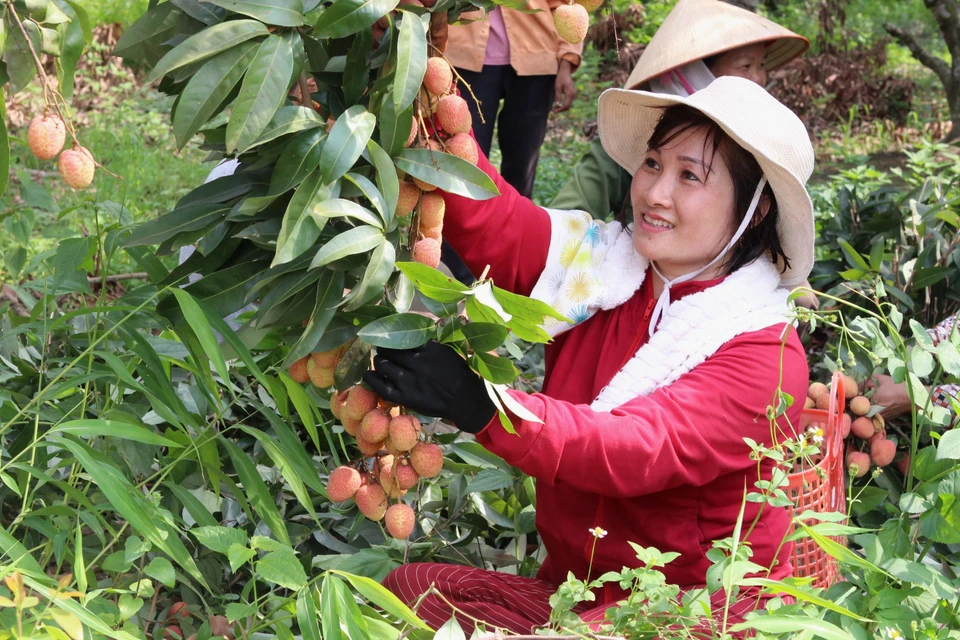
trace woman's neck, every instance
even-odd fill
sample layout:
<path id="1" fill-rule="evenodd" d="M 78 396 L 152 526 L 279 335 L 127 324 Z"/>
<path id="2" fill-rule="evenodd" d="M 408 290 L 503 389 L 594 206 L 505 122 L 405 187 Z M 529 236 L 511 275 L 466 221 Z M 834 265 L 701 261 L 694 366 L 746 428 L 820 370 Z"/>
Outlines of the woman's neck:
<path id="1" fill-rule="evenodd" d="M 684 274 L 671 269 L 664 270 L 660 264 L 651 263 L 652 286 L 652 290 L 654 298 L 658 298 L 662 293 L 665 287 L 664 277 L 668 281 L 673 281 L 683 276 Z M 723 277 L 725 275 L 721 265 L 713 265 L 689 281 L 704 281 L 711 280 Z M 663 278 L 659 277 L 653 269 L 654 265 Z"/>

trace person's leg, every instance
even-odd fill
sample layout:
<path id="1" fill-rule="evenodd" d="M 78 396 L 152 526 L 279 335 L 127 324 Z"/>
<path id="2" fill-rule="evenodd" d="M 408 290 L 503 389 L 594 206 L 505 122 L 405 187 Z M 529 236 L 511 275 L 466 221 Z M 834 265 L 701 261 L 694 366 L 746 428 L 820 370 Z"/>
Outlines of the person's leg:
<path id="1" fill-rule="evenodd" d="M 546 624 L 550 614 L 549 598 L 556 590 L 556 586 L 542 580 L 522 577 L 470 567 L 433 563 L 415 563 L 401 566 L 387 576 L 382 584 L 409 606 L 417 602 L 419 598 L 433 586 L 459 611 L 456 618 L 469 638 L 475 627 L 474 619 L 485 621 L 490 628 L 497 627 L 519 634 L 530 634 L 533 628 Z M 434 629 L 438 629 L 452 617 L 453 613 L 449 604 L 434 593 L 424 599 L 416 613 Z"/>
<path id="2" fill-rule="evenodd" d="M 485 155 L 489 156 L 497 113 L 505 91 L 504 82 L 507 76 L 507 72 L 513 70 L 507 65 L 486 66 L 479 72 L 457 69 L 462 79 L 456 83 L 462 97 L 467 102 L 472 118 L 473 129 L 478 145 Z M 470 89 L 463 85 L 464 80 L 469 85 Z"/>
<path id="3" fill-rule="evenodd" d="M 506 89 L 503 106 L 498 119 L 497 137 L 502 155 L 501 175 L 523 195 L 529 198 L 532 194 L 540 148 L 545 137 L 547 122 L 553 105 L 555 75 L 518 76 L 511 68 L 506 81 Z"/>

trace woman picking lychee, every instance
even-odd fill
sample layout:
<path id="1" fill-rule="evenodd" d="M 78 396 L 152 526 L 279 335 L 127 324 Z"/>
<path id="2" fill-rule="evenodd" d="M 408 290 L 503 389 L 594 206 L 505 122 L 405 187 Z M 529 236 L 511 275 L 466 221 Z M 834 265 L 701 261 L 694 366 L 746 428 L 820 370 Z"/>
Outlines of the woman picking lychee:
<path id="1" fill-rule="evenodd" d="M 387 576 L 385 585 L 410 604 L 434 585 L 462 614 L 520 633 L 547 622 L 550 596 L 571 571 L 578 579 L 639 564 L 629 542 L 681 554 L 663 569 L 667 580 L 689 590 L 705 585 L 710 542 L 733 535 L 745 488 L 772 476 L 773 463 L 752 461 L 744 437 L 765 445 L 795 434 L 765 418 L 778 390 L 801 399 L 806 393 L 808 374 L 803 348 L 789 325 L 788 290 L 806 279 L 813 262 L 813 212 L 804 186 L 813 169 L 813 151 L 805 129 L 797 117 L 753 82 L 727 76 L 687 98 L 618 89 L 607 91 L 600 98 L 600 136 L 607 153 L 632 175 L 633 219 L 610 223 L 593 220 L 587 212 L 546 210 L 521 197 L 480 157 L 479 166 L 495 180 L 502 196 L 481 203 L 445 193 L 445 235 L 476 275 L 486 268 L 498 286 L 545 301 L 573 321 L 546 326 L 556 340 L 547 347 L 543 393 L 510 395 L 543 422 L 510 416 L 518 435 L 506 433 L 482 381 L 452 349 L 434 342 L 409 352 L 380 349 L 364 380 L 386 400 L 451 422 L 508 462 L 537 479 L 537 527 L 548 554 L 536 580 L 437 563 L 406 565 Z M 777 579 L 790 575 L 789 514 L 783 509 L 746 503 L 745 522 L 756 522 L 748 538 L 753 560 Z M 451 616 L 450 605 L 430 594 L 417 612 L 436 627 Z M 577 611 L 588 620 L 598 620 L 622 595 L 608 585 L 591 611 Z M 736 618 L 757 605 L 758 594 L 741 590 L 731 611 Z M 786 411 L 790 424 L 799 424 L 800 403 Z M 593 536 L 598 527 L 609 533 L 600 540 Z"/>

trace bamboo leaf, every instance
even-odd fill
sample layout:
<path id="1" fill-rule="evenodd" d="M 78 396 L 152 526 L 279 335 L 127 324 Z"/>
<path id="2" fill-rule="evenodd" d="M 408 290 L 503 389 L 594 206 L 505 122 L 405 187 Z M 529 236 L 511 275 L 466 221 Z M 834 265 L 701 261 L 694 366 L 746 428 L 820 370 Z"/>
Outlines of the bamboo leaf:
<path id="1" fill-rule="evenodd" d="M 232 461 L 250 505 L 254 508 L 277 538 L 283 543 L 289 546 L 291 542 L 283 519 L 280 515 L 268 489 L 247 454 L 240 450 L 233 442 L 224 437 L 222 443 Z"/>
<path id="2" fill-rule="evenodd" d="M 81 437 L 91 437 L 98 436 L 124 439 L 152 445 L 180 448 L 183 446 L 142 426 L 118 421 L 99 419 L 80 419 L 59 424 L 52 427 L 47 434 L 65 433 Z"/>

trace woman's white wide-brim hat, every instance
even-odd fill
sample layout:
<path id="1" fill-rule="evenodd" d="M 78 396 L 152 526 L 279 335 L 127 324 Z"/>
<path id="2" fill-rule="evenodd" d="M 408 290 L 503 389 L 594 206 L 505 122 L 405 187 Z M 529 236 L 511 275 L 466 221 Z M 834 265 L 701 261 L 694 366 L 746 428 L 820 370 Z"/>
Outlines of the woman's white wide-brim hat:
<path id="1" fill-rule="evenodd" d="M 748 80 L 730 76 L 717 79 L 707 87 L 687 97 L 621 89 L 608 89 L 599 98 L 599 133 L 605 152 L 633 176 L 640 167 L 648 148 L 648 142 L 665 108 L 675 105 L 686 105 L 699 111 L 718 124 L 732 139 L 756 158 L 774 193 L 778 206 L 778 233 L 782 248 L 790 261 L 790 268 L 780 277 L 784 286 L 795 287 L 807 280 L 814 263 L 814 227 L 813 206 L 805 186 L 814 168 L 814 152 L 806 129 L 797 116 L 758 85 Z"/>
<path id="2" fill-rule="evenodd" d="M 807 39 L 761 16 L 719 0 L 679 0 L 659 28 L 642 54 L 624 86 L 628 88 L 636 88 L 656 77 L 683 65 L 741 47 L 762 42 L 769 43 L 763 66 L 768 70 L 776 69 L 806 51 L 809 46 Z"/>

